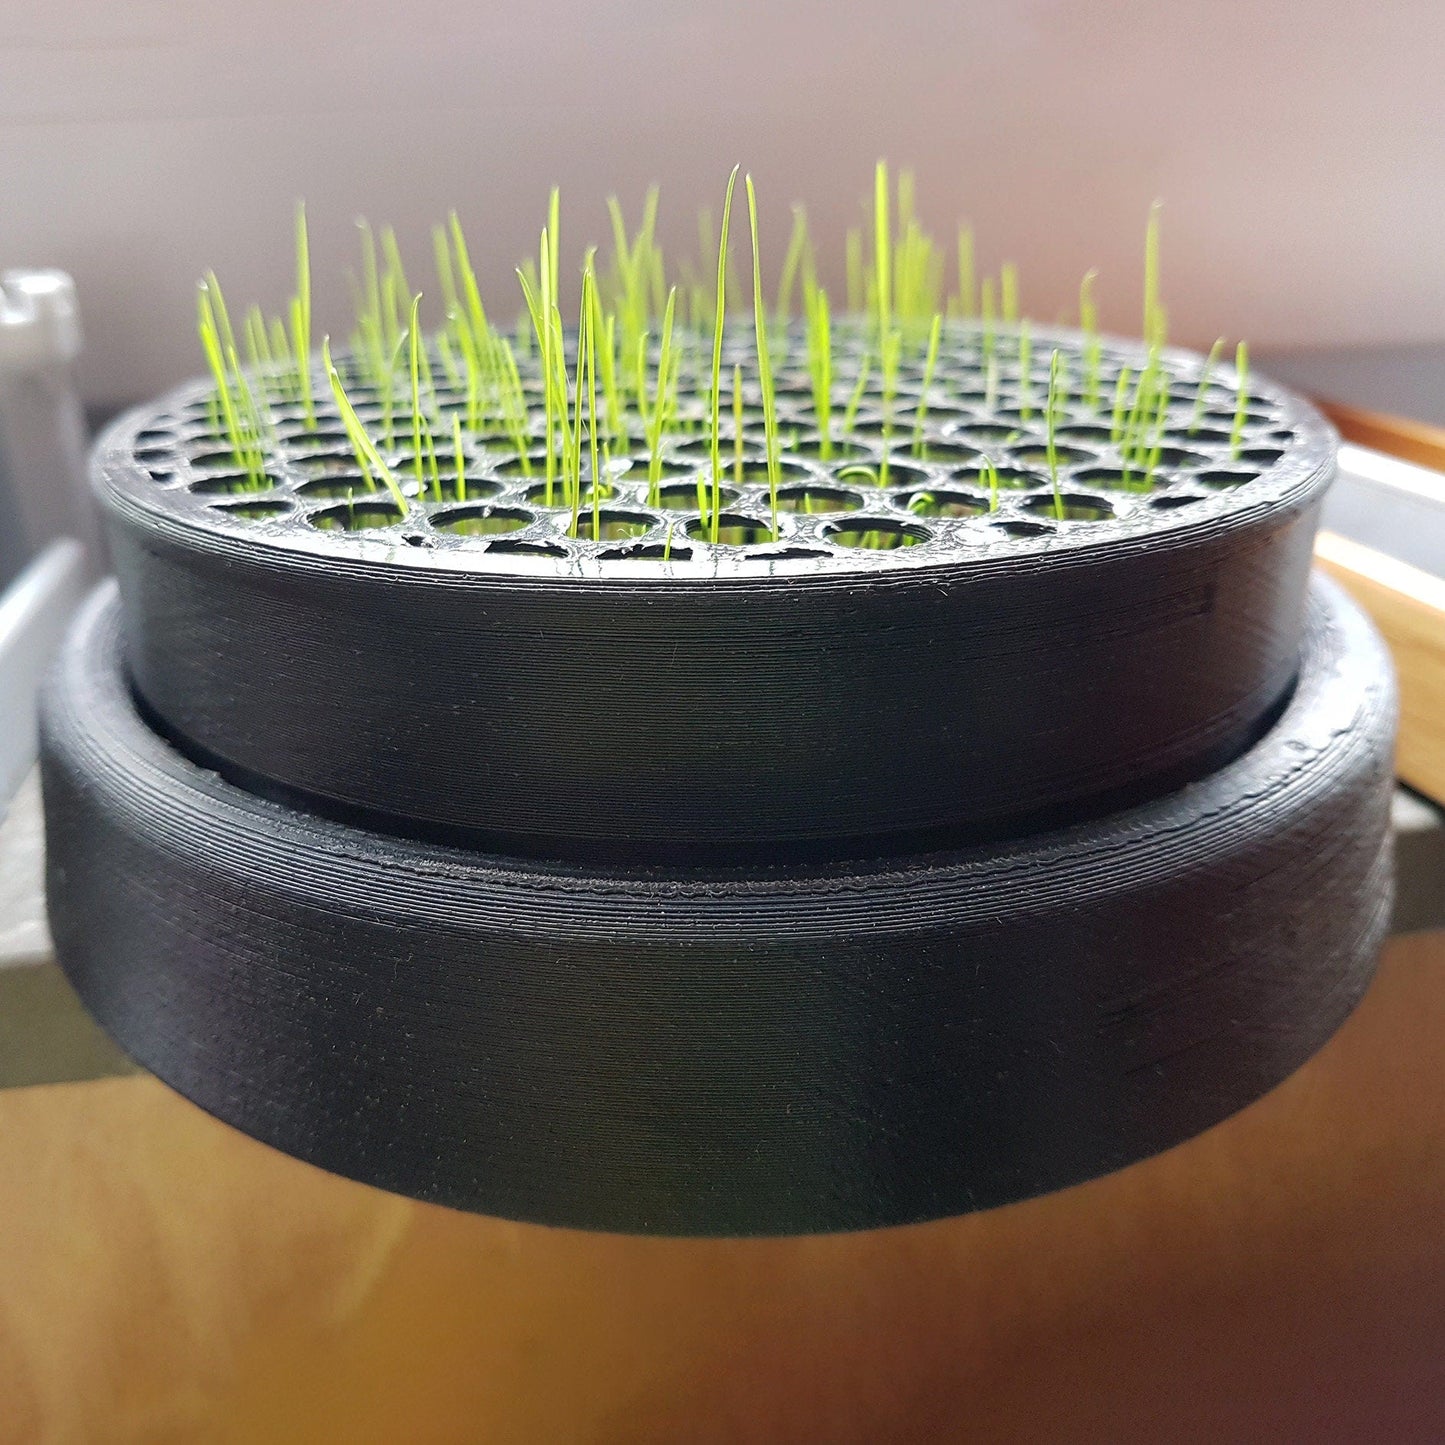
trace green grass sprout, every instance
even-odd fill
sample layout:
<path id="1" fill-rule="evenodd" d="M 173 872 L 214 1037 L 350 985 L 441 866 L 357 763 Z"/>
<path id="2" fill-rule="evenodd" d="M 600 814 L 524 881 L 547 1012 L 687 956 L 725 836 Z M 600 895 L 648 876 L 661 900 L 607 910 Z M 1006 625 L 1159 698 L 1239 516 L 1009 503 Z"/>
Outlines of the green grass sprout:
<path id="1" fill-rule="evenodd" d="M 792 297 L 800 271 L 806 277 L 812 275 L 813 267 L 810 258 L 811 247 L 806 212 L 800 205 L 793 208 L 793 225 L 779 281 L 774 324 L 777 331 L 785 336 L 792 311 Z"/>
<path id="2" fill-rule="evenodd" d="M 720 525 L 722 480 L 719 450 L 719 422 L 721 371 L 724 336 L 728 263 L 728 237 L 733 193 L 740 166 L 735 165 L 728 180 L 724 204 L 718 254 L 709 404 L 711 428 L 711 469 L 712 487 L 710 517 L 710 540 L 716 545 Z"/>
<path id="3" fill-rule="evenodd" d="M 1007 262 L 1002 265 L 1000 275 L 1001 309 L 1003 322 L 1010 326 L 1016 326 L 1020 320 L 1020 308 L 1017 266 L 1013 263 Z"/>
<path id="4" fill-rule="evenodd" d="M 422 396 L 422 355 L 424 350 L 419 317 L 421 297 L 419 292 L 412 298 L 407 331 L 408 340 L 413 462 L 414 475 L 420 496 L 429 480 L 434 500 L 441 500 L 441 486 L 431 428 L 423 413 Z"/>
<path id="5" fill-rule="evenodd" d="M 211 371 L 217 382 L 218 406 L 226 421 L 227 432 L 236 464 L 245 473 L 249 487 L 259 490 L 267 485 L 262 455 L 263 425 L 261 413 L 244 373 L 228 311 L 215 272 L 208 272 L 201 288 L 198 303 L 198 327 Z"/>
<path id="6" fill-rule="evenodd" d="M 856 421 L 856 416 L 870 377 L 871 355 L 866 349 L 861 356 L 855 385 L 846 404 L 841 426 L 841 434 L 846 437 L 852 434 Z"/>
<path id="7" fill-rule="evenodd" d="M 828 294 L 823 288 L 814 286 L 806 291 L 806 340 L 809 372 L 815 417 L 819 435 L 819 455 L 823 461 L 831 460 L 832 452 L 832 423 L 833 352 Z"/>
<path id="8" fill-rule="evenodd" d="M 247 311 L 243 325 L 248 361 L 253 371 L 259 374 L 262 380 L 262 389 L 268 400 L 284 400 L 286 391 L 284 379 L 277 376 L 266 322 L 259 306 L 253 305 Z"/>
<path id="9" fill-rule="evenodd" d="M 560 221 L 560 187 L 553 186 L 549 195 L 547 230 L 551 239 L 550 260 L 550 293 L 555 303 L 559 295 L 560 256 L 561 246 Z"/>
<path id="10" fill-rule="evenodd" d="M 467 501 L 466 463 L 460 414 L 455 412 L 452 417 L 453 431 L 454 465 L 456 469 L 455 480 L 456 500 L 463 502 Z"/>
<path id="11" fill-rule="evenodd" d="M 1143 305 L 1143 339 L 1151 346 L 1162 346 L 1165 339 L 1165 321 L 1160 305 L 1160 224 L 1161 202 L 1155 201 L 1151 206 L 1146 227 L 1144 266 Z"/>
<path id="12" fill-rule="evenodd" d="M 653 402 L 645 422 L 646 435 L 649 452 L 649 500 L 652 505 L 658 505 L 663 458 L 662 447 L 670 412 L 672 393 L 676 383 L 678 359 L 674 347 L 674 336 L 677 290 L 675 286 L 669 291 L 664 311 Z"/>
<path id="13" fill-rule="evenodd" d="M 1049 386 L 1046 404 L 1046 452 L 1054 503 L 1055 519 L 1063 520 L 1064 507 L 1059 480 L 1059 465 L 1057 449 L 1057 429 L 1062 410 L 1066 388 L 1063 384 L 1062 354 L 1056 347 L 1051 353 L 1049 375 Z"/>
<path id="14" fill-rule="evenodd" d="M 994 358 L 996 350 L 996 326 L 997 322 L 994 283 L 993 279 L 986 277 L 981 284 L 981 295 L 980 308 L 982 328 L 982 351 L 985 363 Z"/>
<path id="15" fill-rule="evenodd" d="M 600 538 L 600 511 L 604 482 L 600 464 L 597 395 L 597 353 L 596 346 L 601 310 L 597 292 L 593 253 L 589 252 L 584 266 L 582 288 L 582 317 L 579 329 L 579 392 L 577 400 L 579 415 L 579 434 L 582 399 L 580 391 L 580 377 L 584 358 L 586 363 L 587 387 L 586 394 L 592 505 L 592 535 L 594 542 Z"/>
<path id="16" fill-rule="evenodd" d="M 1222 337 L 1216 339 L 1209 352 L 1201 372 L 1187 432 L 1192 435 L 1197 432 L 1202 421 L 1207 404 L 1210 382 L 1226 341 Z"/>
<path id="17" fill-rule="evenodd" d="M 990 502 L 989 509 L 990 513 L 997 513 L 999 505 L 999 476 L 997 468 L 991 457 L 986 454 L 982 458 L 981 465 L 988 489 Z"/>
<path id="18" fill-rule="evenodd" d="M 1167 423 L 1167 415 L 1170 396 L 1167 387 L 1158 389 L 1155 402 L 1155 409 L 1151 431 L 1152 439 L 1149 443 L 1143 459 L 1144 471 L 1142 486 L 1144 490 L 1151 490 L 1161 460 Z"/>
<path id="19" fill-rule="evenodd" d="M 743 483 L 744 420 L 743 369 L 740 362 L 733 366 L 732 383 L 733 435 L 733 458 L 734 480 L 739 486 Z"/>
<path id="20" fill-rule="evenodd" d="M 351 442 L 358 467 L 372 490 L 376 490 L 378 480 L 387 487 L 396 506 L 404 516 L 408 510 L 408 501 L 397 479 L 370 438 L 347 395 L 341 378 L 333 361 L 329 336 L 323 338 L 322 349 L 323 368 L 329 381 L 335 405 Z"/>
<path id="21" fill-rule="evenodd" d="M 1080 327 L 1084 337 L 1084 367 L 1083 400 L 1090 411 L 1097 412 L 1100 404 L 1100 381 L 1102 353 L 1097 305 L 1094 296 L 1094 288 L 1098 272 L 1090 269 L 1081 280 L 1079 295 L 1079 311 Z"/>
<path id="22" fill-rule="evenodd" d="M 896 396 L 903 341 L 903 335 L 894 320 L 894 301 L 889 176 L 887 162 L 879 161 L 875 169 L 874 208 L 874 287 L 882 405 L 882 455 L 879 468 L 879 486 L 886 486 L 889 470 L 894 403 Z"/>
<path id="23" fill-rule="evenodd" d="M 198 287 L 198 331 L 215 386 L 215 396 L 236 465 L 244 470 L 253 485 L 257 485 L 256 468 L 253 458 L 254 441 L 242 428 L 231 372 L 226 357 L 215 308 L 213 286 L 207 280 Z"/>
<path id="24" fill-rule="evenodd" d="M 1032 341 L 1028 321 L 1020 321 L 1018 331 L 1019 409 L 1021 418 L 1026 422 L 1031 419 L 1033 408 Z"/>
<path id="25" fill-rule="evenodd" d="M 297 378 L 296 360 L 292 353 L 289 336 L 284 322 L 278 317 L 272 317 L 269 323 L 269 349 L 274 363 L 283 377 Z M 309 369 L 310 361 L 309 354 L 304 360 L 303 365 Z M 307 369 L 306 383 L 309 388 L 311 378 Z M 296 387 L 300 386 L 299 378 L 293 383 Z M 300 400 L 299 393 L 294 398 Z"/>
<path id="26" fill-rule="evenodd" d="M 296 292 L 290 303 L 291 353 L 295 359 L 296 394 L 303 410 L 304 424 L 308 430 L 315 431 L 317 422 L 311 383 L 310 367 L 312 324 L 311 270 L 308 230 L 304 203 L 298 203 L 295 216 Z"/>
<path id="27" fill-rule="evenodd" d="M 1127 366 L 1122 366 L 1117 377 L 1114 391 L 1110 430 L 1110 440 L 1113 445 L 1120 446 L 1124 441 L 1127 402 L 1132 375 L 1131 369 Z"/>
<path id="28" fill-rule="evenodd" d="M 878 344 L 882 356 L 892 329 L 891 310 L 892 300 L 890 202 L 888 169 L 885 161 L 879 161 L 875 169 L 874 214 L 874 286 Z"/>
<path id="29" fill-rule="evenodd" d="M 960 225 L 957 237 L 957 276 L 958 292 L 955 301 L 956 315 L 966 319 L 974 319 L 978 313 L 977 289 L 975 271 L 975 250 L 974 233 L 969 225 Z"/>
<path id="30" fill-rule="evenodd" d="M 544 450 L 545 504 L 553 505 L 558 460 L 559 412 L 565 414 L 566 404 L 565 364 L 556 346 L 558 328 L 552 326 L 552 317 L 556 308 L 552 284 L 553 271 L 548 229 L 543 228 L 539 244 L 539 264 L 532 277 L 521 267 L 517 272 L 536 337 L 541 360 L 544 410 Z M 562 367 L 559 385 L 558 364 Z"/>
<path id="31" fill-rule="evenodd" d="M 600 289 L 597 296 L 599 315 L 596 331 L 601 363 L 601 375 L 608 425 L 607 432 L 609 443 L 626 448 L 629 438 L 625 404 L 618 374 L 617 357 L 618 331 L 617 314 L 611 310 L 601 315 Z"/>
<path id="32" fill-rule="evenodd" d="M 211 382 L 185 415 L 205 418 L 214 446 L 194 450 L 201 492 L 304 488 L 295 515 L 313 526 L 344 528 L 347 506 L 362 529 L 393 512 L 364 498 L 386 489 L 402 515 L 443 502 L 502 496 L 496 516 L 457 530 L 480 537 L 521 524 L 522 509 L 537 509 L 536 526 L 604 542 L 666 532 L 666 542 L 636 555 L 678 558 L 674 529 L 715 544 L 750 546 L 780 539 L 779 510 L 810 516 L 859 510 L 857 527 L 829 520 L 824 535 L 838 546 L 886 550 L 944 536 L 978 513 L 1014 510 L 1001 491 L 1028 478 L 1002 464 L 995 444 L 1026 465 L 1047 463 L 1050 501 L 1023 499 L 1025 511 L 1097 521 L 1107 509 L 1072 510 L 1067 462 L 1107 450 L 1119 474 L 1100 483 L 1145 492 L 1158 486 L 1164 459 L 1188 435 L 1241 457 L 1252 419 L 1247 346 L 1238 345 L 1235 378 L 1221 377 L 1222 340 L 1196 372 L 1166 353 L 1168 318 L 1161 294 L 1161 206 L 1151 206 L 1143 246 L 1143 346 L 1124 364 L 1101 335 L 1094 270 L 1078 284 L 1078 334 L 1048 345 L 1047 398 L 1036 325 L 1022 310 L 1016 264 L 982 275 L 969 225 L 941 246 L 920 220 L 913 174 L 877 162 L 858 225 L 845 229 L 846 307 L 835 307 L 804 208 L 794 206 L 775 288 L 766 288 L 760 238 L 765 227 L 754 178 L 736 166 L 728 176 L 721 214 L 699 216 L 701 254 L 664 255 L 658 234 L 659 188 L 649 187 L 639 216 L 608 199 L 609 235 L 582 260 L 580 309 L 564 324 L 559 190 L 551 188 L 535 254 L 519 266 L 520 318 L 489 310 L 456 212 L 429 232 L 440 309 L 433 334 L 422 330 L 426 298 L 410 285 L 396 230 L 359 221 L 360 260 L 351 279 L 355 308 L 347 351 L 333 353 L 330 336 L 312 357 L 312 268 L 305 207 L 294 210 L 295 288 L 275 317 L 256 305 L 230 312 L 212 272 L 197 292 L 197 329 Z M 856 491 L 782 482 L 815 474 L 820 463 L 832 480 L 903 486 L 897 504 L 928 519 L 911 527 L 870 519 Z M 343 498 L 350 488 L 329 453 L 333 430 L 344 435 L 359 475 L 346 504 L 315 507 L 312 497 Z M 739 176 L 747 193 L 751 287 L 730 218 Z M 948 469 L 979 492 L 970 504 L 920 476 L 918 465 Z M 650 519 L 610 512 L 618 508 L 653 508 Z M 764 477 L 772 528 L 762 519 Z"/>
<path id="33" fill-rule="evenodd" d="M 523 475 L 530 477 L 532 473 L 527 434 L 528 420 L 525 395 L 515 354 L 510 342 L 504 337 L 498 337 L 500 410 L 503 427 L 518 456 Z"/>
<path id="34" fill-rule="evenodd" d="M 775 541 L 778 536 L 778 493 L 780 466 L 775 388 L 770 358 L 766 315 L 763 300 L 757 217 L 757 201 L 753 182 L 750 174 L 744 178 L 748 202 L 753 271 L 754 326 L 758 369 L 764 417 L 766 463 L 770 496 L 772 536 Z"/>
<path id="35" fill-rule="evenodd" d="M 1241 340 L 1236 347 L 1236 407 L 1230 435 L 1230 456 L 1236 460 L 1240 455 L 1243 433 L 1249 406 L 1248 375 L 1248 346 Z"/>
<path id="36" fill-rule="evenodd" d="M 922 457 L 925 451 L 924 434 L 928 408 L 929 395 L 934 381 L 942 335 L 943 317 L 941 313 L 935 313 L 930 328 L 923 378 L 915 418 L 911 450 L 915 456 Z"/>

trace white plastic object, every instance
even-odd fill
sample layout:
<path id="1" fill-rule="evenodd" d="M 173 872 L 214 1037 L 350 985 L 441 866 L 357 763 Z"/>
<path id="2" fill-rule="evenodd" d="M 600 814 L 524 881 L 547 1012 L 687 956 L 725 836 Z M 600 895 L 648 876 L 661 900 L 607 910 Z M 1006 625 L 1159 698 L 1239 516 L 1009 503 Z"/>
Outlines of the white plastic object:
<path id="1" fill-rule="evenodd" d="M 99 533 L 85 482 L 86 429 L 74 377 L 74 365 L 81 349 L 81 332 L 73 280 L 61 270 L 40 269 L 0 271 L 0 586 L 11 579 L 47 544 L 63 536 L 77 537 L 88 554 L 92 570 L 99 561 Z"/>
<path id="2" fill-rule="evenodd" d="M 81 347 L 81 336 L 74 284 L 68 273 L 53 269 L 0 271 L 0 368 L 10 371 L 34 371 L 54 364 L 68 365 L 78 357 Z"/>
<path id="3" fill-rule="evenodd" d="M 50 544 L 0 596 L 0 818 L 4 815 L 8 802 L 33 764 L 37 750 L 36 700 L 40 684 L 72 615 L 87 590 L 86 560 L 78 543 L 68 540 Z"/>

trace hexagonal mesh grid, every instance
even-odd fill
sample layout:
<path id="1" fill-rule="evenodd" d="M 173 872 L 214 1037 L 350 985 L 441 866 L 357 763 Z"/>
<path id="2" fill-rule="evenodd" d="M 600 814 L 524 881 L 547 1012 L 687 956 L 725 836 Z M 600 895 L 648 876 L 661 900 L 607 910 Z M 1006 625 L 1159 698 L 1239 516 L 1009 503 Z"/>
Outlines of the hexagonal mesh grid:
<path id="1" fill-rule="evenodd" d="M 462 467 L 453 452 L 453 417 L 466 417 L 467 398 L 440 385 L 431 397 L 439 483 L 418 475 L 409 414 L 386 414 L 375 394 L 359 383 L 348 388 L 356 409 L 409 497 L 406 512 L 360 472 L 339 415 L 317 377 L 318 425 L 309 430 L 295 404 L 272 405 L 264 462 L 267 485 L 258 489 L 241 470 L 215 425 L 209 386 L 188 386 L 134 419 L 120 443 L 143 481 L 144 503 L 225 533 L 375 557 L 378 547 L 406 560 L 470 569 L 597 571 L 744 572 L 794 563 L 833 569 L 936 563 L 971 554 L 1068 548 L 1176 527 L 1269 502 L 1326 466 L 1318 417 L 1290 394 L 1250 377 L 1242 412 L 1232 370 L 1202 381 L 1202 359 L 1174 350 L 1163 354 L 1170 394 L 1151 468 L 1125 458 L 1113 399 L 1122 369 L 1138 373 L 1144 350 L 1105 343 L 1091 397 L 1083 396 L 1087 341 L 1077 332 L 1040 333 L 1025 373 L 1014 334 L 1002 332 L 992 350 L 977 328 L 952 326 L 925 398 L 923 362 L 904 362 L 891 408 L 876 384 L 855 380 L 868 367 L 862 332 L 841 336 L 828 443 L 824 442 L 796 338 L 777 379 L 776 405 L 781 451 L 775 538 L 761 396 L 755 384 L 744 384 L 740 409 L 725 389 L 720 430 L 721 475 L 714 512 L 705 358 L 696 350 L 683 378 L 679 413 L 662 446 L 655 480 L 641 438 L 608 453 L 596 497 L 588 474 L 574 509 L 560 479 L 547 482 L 541 389 L 535 358 L 522 370 L 530 448 L 524 455 L 501 430 L 462 430 Z M 1059 350 L 1074 384 L 1057 412 L 1052 470 L 1045 417 L 1051 349 Z M 753 356 L 751 331 L 727 339 L 723 374 Z"/>

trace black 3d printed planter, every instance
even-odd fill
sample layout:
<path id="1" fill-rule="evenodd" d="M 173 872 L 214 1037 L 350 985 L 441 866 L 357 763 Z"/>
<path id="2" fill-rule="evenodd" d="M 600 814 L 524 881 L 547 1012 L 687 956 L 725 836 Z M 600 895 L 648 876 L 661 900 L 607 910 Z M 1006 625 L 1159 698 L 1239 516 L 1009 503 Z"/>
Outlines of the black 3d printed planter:
<path id="1" fill-rule="evenodd" d="M 292 1154 L 390 1189 L 483 1212 L 574 1226 L 682 1233 L 754 1233 L 858 1228 L 929 1218 L 1007 1202 L 1122 1166 L 1210 1126 L 1286 1077 L 1336 1029 L 1368 981 L 1387 919 L 1393 696 L 1379 642 L 1349 602 L 1321 582 L 1311 609 L 1299 682 L 1282 716 L 1253 748 L 1203 781 L 1107 818 L 1009 843 L 853 865 L 751 871 L 540 867 L 349 828 L 246 793 L 186 759 L 141 722 L 125 684 L 115 595 L 98 597 L 73 637 L 51 695 L 44 741 L 51 908 L 59 955 L 86 1004 L 144 1064 L 209 1111 Z"/>
<path id="2" fill-rule="evenodd" d="M 904 214 L 892 271 L 887 179 L 880 170 L 870 320 L 828 323 L 826 299 L 806 274 L 804 328 L 769 319 L 756 289 L 752 333 L 712 324 L 696 297 L 681 335 L 646 221 L 604 273 L 584 267 L 582 326 L 564 332 L 547 236 L 525 290 L 536 339 L 513 347 L 474 304 L 459 227 L 438 236 L 446 328 L 426 346 L 390 243 L 366 258 L 356 350 L 311 371 L 305 237 L 292 329 L 247 318 L 255 366 L 243 368 L 212 281 L 200 304 L 212 379 L 125 417 L 100 441 L 94 466 L 118 574 L 77 623 L 49 692 L 43 734 L 51 922 L 61 962 L 90 1009 L 143 1064 L 221 1119 L 324 1167 L 421 1198 L 516 1218 L 611 1230 L 748 1234 L 872 1228 L 1001 1204 L 1115 1169 L 1190 1137 L 1267 1091 L 1328 1039 L 1368 983 L 1388 913 L 1393 681 L 1378 639 L 1338 591 L 1308 580 L 1312 541 L 1336 439 L 1311 407 L 1272 385 L 1167 349 L 1151 278 L 1143 349 L 1080 333 L 944 320 L 926 244 Z"/>
<path id="3" fill-rule="evenodd" d="M 1075 404 L 1057 434 L 1058 494 L 1047 463 L 1039 374 L 1026 392 L 1010 367 L 986 400 L 981 345 L 961 340 L 934 386 L 948 392 L 913 435 L 914 395 L 898 402 L 900 434 L 885 469 L 878 397 L 837 460 L 822 461 L 802 382 L 779 384 L 784 451 L 778 541 L 772 540 L 760 431 L 747 430 L 741 455 L 728 451 L 719 544 L 709 540 L 706 448 L 680 438 L 667 444 L 667 481 L 650 501 L 645 454 L 615 459 L 596 539 L 571 537 L 562 489 L 523 475 L 506 439 L 467 440 L 464 502 L 449 470 L 446 498 L 411 497 L 405 514 L 357 476 L 338 420 L 309 431 L 296 415 L 280 419 L 263 492 L 228 493 L 239 479 L 209 428 L 203 391 L 191 388 L 126 418 L 102 440 L 96 465 L 126 611 L 129 661 L 143 706 L 177 745 L 245 786 L 348 820 L 528 857 L 596 861 L 772 861 L 781 856 L 868 856 L 881 848 L 933 847 L 1104 811 L 1203 775 L 1250 743 L 1282 701 L 1296 669 L 1303 597 L 1319 503 L 1333 472 L 1334 434 L 1298 399 L 1256 382 L 1241 446 L 1229 445 L 1234 393 L 1216 386 L 1197 420 L 1198 360 L 1167 353 L 1176 395 L 1154 477 L 1130 472 L 1097 409 Z M 1102 387 L 1146 356 L 1116 346 L 1104 357 Z M 1081 337 L 1055 337 L 1081 369 Z M 986 454 L 1002 480 L 991 493 L 982 470 Z M 405 426 L 391 460 L 405 469 Z"/>

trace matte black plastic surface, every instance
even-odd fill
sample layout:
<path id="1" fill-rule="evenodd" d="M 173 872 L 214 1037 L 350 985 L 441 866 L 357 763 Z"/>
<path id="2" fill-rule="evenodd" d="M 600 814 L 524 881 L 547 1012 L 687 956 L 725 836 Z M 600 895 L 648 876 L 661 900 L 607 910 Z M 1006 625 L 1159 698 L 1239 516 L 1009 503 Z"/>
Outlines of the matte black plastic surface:
<path id="1" fill-rule="evenodd" d="M 389 1189 L 489 1214 L 598 1229 L 694 1234 L 807 1232 L 880 1226 L 999 1205 L 1109 1171 L 1190 1137 L 1270 1089 L 1328 1039 L 1367 985 L 1390 910 L 1389 803 L 1395 699 L 1389 662 L 1373 630 L 1335 588 L 1315 583 L 1299 683 L 1278 724 L 1238 761 L 1170 796 L 1096 822 L 1001 845 L 862 865 L 747 870 L 550 868 L 399 840 L 318 819 L 245 794 L 176 753 L 139 720 L 122 673 L 116 592 L 105 588 L 78 622 L 50 690 L 43 729 L 50 913 L 60 961 L 89 1008 L 137 1059 L 216 1116 L 294 1155 Z"/>
<path id="2" fill-rule="evenodd" d="M 566 538 L 506 458 L 479 444 L 470 486 L 533 521 L 516 535 L 465 538 L 444 529 L 455 505 L 418 500 L 375 533 L 317 530 L 338 505 L 304 466 L 345 466 L 343 443 L 318 461 L 303 430 L 277 444 L 274 487 L 260 506 L 218 490 L 195 387 L 124 419 L 98 447 L 95 469 L 126 609 L 130 669 L 154 720 L 187 753 L 244 786 L 352 823 L 524 856 L 590 862 L 761 861 L 836 858 L 955 845 L 1100 813 L 1203 775 L 1250 744 L 1285 695 L 1296 666 L 1305 589 L 1320 499 L 1334 472 L 1335 435 L 1307 404 L 1253 377 L 1249 442 L 1233 476 L 1221 432 L 1187 430 L 1199 359 L 1170 352 L 1183 397 L 1171 439 L 1194 446 L 1149 492 L 1104 491 L 1087 479 L 1118 452 L 1105 441 L 1065 467 L 1065 490 L 1089 489 L 1104 521 L 1053 520 L 1036 409 L 1017 442 L 991 448 L 1023 477 L 995 515 L 965 476 L 982 418 L 939 407 L 928 444 L 953 460 L 895 460 L 889 488 L 845 483 L 850 469 L 790 456 L 787 471 L 848 493 L 863 510 L 822 517 L 790 512 L 783 544 L 733 548 L 694 541 L 680 512 L 676 561 L 628 559 L 626 548 Z M 854 552 L 828 541 L 834 527 L 872 516 L 928 535 L 920 546 Z M 614 502 L 650 519 L 657 554 L 664 513 L 645 506 L 634 457 L 616 480 Z M 979 515 L 913 517 L 908 498 L 956 495 Z M 766 486 L 751 482 L 736 502 L 761 527 Z M 695 444 L 673 443 L 677 468 L 699 468 Z"/>

